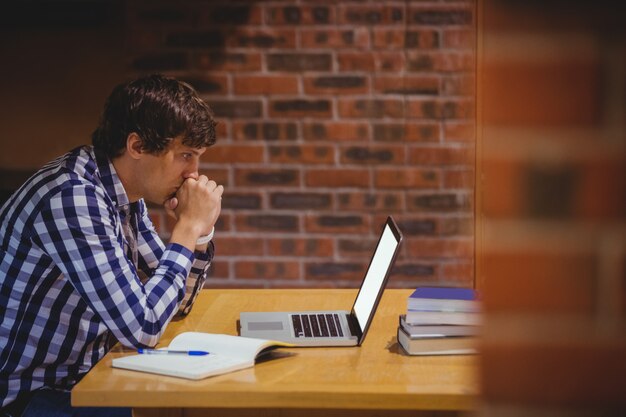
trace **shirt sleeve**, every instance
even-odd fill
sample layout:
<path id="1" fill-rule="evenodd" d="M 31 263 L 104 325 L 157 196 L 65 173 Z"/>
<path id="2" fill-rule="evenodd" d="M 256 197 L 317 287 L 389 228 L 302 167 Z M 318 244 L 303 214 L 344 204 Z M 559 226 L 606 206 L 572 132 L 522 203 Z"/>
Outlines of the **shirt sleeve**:
<path id="1" fill-rule="evenodd" d="M 140 199 L 138 207 L 139 216 L 138 227 L 138 239 L 137 239 L 139 258 L 139 266 L 148 277 L 152 276 L 154 269 L 158 264 L 159 260 L 162 255 L 164 246 L 153 225 L 149 217 L 145 203 Z M 178 308 L 178 316 L 183 316 L 189 313 L 198 294 L 207 278 L 207 273 L 214 254 L 214 245 L 210 241 L 207 250 L 203 252 L 194 251 L 194 260 L 189 274 L 185 283 L 185 294 Z"/>
<path id="2" fill-rule="evenodd" d="M 185 296 L 185 281 L 192 267 L 194 257 L 191 251 L 179 244 L 170 244 L 162 248 L 163 252 L 154 266 L 152 277 L 145 285 L 141 283 L 134 266 L 125 255 L 123 247 L 123 236 L 120 221 L 113 204 L 103 190 L 93 185 L 70 181 L 59 191 L 54 194 L 41 209 L 39 216 L 35 220 L 34 228 L 38 231 L 33 240 L 48 254 L 64 276 L 122 344 L 133 347 L 154 346 L 157 342 Z"/>

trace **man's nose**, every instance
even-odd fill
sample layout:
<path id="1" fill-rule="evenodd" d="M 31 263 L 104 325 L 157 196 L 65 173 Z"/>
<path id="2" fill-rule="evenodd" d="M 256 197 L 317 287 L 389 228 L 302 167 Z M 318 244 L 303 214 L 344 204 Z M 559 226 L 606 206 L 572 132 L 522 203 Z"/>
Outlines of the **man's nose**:
<path id="1" fill-rule="evenodd" d="M 185 179 L 190 178 L 192 178 L 196 180 L 199 178 L 199 174 L 198 170 L 199 164 L 195 161 L 192 166 L 191 166 L 184 172 L 183 176 Z"/>

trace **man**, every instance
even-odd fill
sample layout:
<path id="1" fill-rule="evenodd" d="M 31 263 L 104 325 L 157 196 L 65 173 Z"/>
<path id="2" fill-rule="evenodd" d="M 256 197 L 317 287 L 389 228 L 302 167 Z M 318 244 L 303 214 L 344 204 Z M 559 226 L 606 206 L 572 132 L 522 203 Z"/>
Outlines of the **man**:
<path id="1" fill-rule="evenodd" d="M 0 404 L 5 415 L 105 415 L 130 415 L 129 409 L 72 409 L 69 403 L 69 389 L 102 358 L 116 341 L 133 348 L 155 346 L 173 316 L 187 314 L 204 282 L 213 253 L 212 235 L 221 207 L 222 186 L 198 173 L 199 158 L 215 141 L 215 123 L 210 109 L 188 84 L 154 74 L 116 87 L 106 102 L 100 125 L 92 135 L 93 146 L 80 147 L 47 164 L 25 183 L 0 209 Z M 168 245 L 164 245 L 157 235 L 149 218 L 144 200 L 163 205 L 176 220 Z"/>

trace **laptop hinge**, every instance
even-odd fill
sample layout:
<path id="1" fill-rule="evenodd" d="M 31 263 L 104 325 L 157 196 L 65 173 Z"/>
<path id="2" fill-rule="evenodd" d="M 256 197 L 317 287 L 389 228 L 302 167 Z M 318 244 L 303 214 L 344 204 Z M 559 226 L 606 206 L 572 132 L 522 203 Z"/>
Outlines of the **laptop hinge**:
<path id="1" fill-rule="evenodd" d="M 361 332 L 360 327 L 356 318 L 353 314 L 346 314 L 346 318 L 350 329 L 351 334 L 359 339 L 361 338 Z"/>

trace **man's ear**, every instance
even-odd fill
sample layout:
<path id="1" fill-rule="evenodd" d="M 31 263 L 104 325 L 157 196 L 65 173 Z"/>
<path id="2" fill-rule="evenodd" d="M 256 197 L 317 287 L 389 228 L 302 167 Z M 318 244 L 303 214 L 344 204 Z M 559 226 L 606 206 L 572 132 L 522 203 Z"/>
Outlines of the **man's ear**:
<path id="1" fill-rule="evenodd" d="M 126 145 L 126 150 L 129 156 L 134 159 L 140 159 L 144 152 L 143 151 L 142 143 L 141 139 L 137 133 L 133 132 L 128 135 Z"/>

